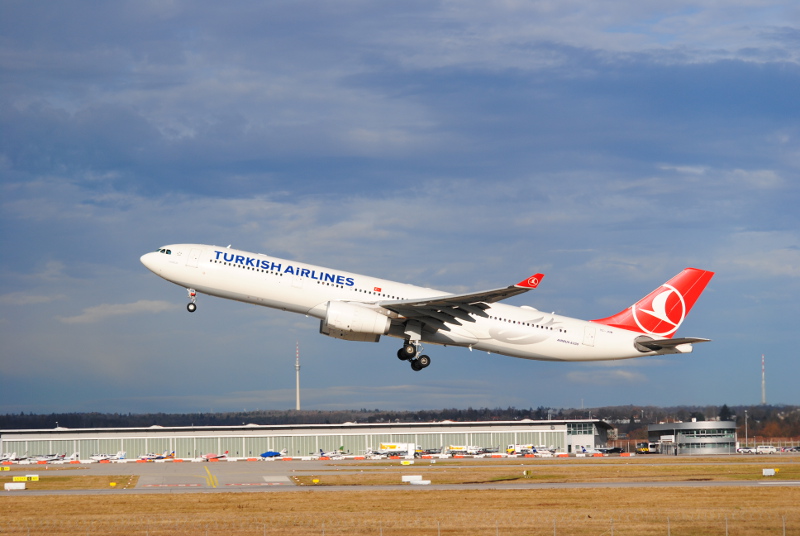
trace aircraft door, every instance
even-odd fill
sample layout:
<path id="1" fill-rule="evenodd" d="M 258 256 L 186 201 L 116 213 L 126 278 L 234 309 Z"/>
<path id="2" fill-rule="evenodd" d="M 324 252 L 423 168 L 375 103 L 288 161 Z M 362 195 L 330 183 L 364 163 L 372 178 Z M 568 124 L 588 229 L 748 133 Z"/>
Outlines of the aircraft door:
<path id="1" fill-rule="evenodd" d="M 592 326 L 586 326 L 584 335 L 583 344 L 587 346 L 594 346 L 595 340 L 596 328 Z"/>
<path id="2" fill-rule="evenodd" d="M 193 248 L 190 252 L 189 256 L 188 256 L 186 265 L 190 267 L 198 267 L 199 259 L 202 253 L 202 250 Z"/>

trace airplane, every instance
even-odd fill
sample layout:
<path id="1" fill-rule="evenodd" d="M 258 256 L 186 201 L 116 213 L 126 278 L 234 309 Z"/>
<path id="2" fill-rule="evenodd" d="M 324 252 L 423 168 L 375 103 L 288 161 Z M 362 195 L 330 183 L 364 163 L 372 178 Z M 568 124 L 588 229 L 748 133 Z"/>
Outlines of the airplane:
<path id="1" fill-rule="evenodd" d="M 225 451 L 224 454 L 215 454 L 211 453 L 207 454 L 201 456 L 202 460 L 207 461 L 211 461 L 215 460 L 226 459 L 229 452 L 230 451 Z"/>
<path id="2" fill-rule="evenodd" d="M 17 463 L 28 460 L 28 456 L 22 456 L 18 457 L 16 452 L 11 453 L 5 453 L 0 456 L 0 463 L 10 463 L 15 462 Z"/>
<path id="3" fill-rule="evenodd" d="M 125 459 L 126 451 L 118 451 L 116 455 L 102 454 L 95 454 L 90 456 L 89 459 L 99 462 L 104 461 L 112 461 Z"/>
<path id="4" fill-rule="evenodd" d="M 328 458 L 339 458 L 344 456 L 344 448 L 343 446 L 338 450 L 331 451 L 325 452 L 321 449 L 319 449 L 319 454 L 317 455 L 321 458 L 327 457 Z"/>
<path id="5" fill-rule="evenodd" d="M 284 449 L 280 451 L 275 451 L 269 450 L 259 455 L 263 458 L 286 457 L 288 453 L 288 449 Z"/>
<path id="6" fill-rule="evenodd" d="M 48 463 L 57 464 L 67 464 L 74 461 L 78 461 L 79 459 L 79 454 L 76 450 L 70 457 L 63 456 L 59 459 Z"/>
<path id="7" fill-rule="evenodd" d="M 430 366 L 431 358 L 422 353 L 422 343 L 454 346 L 532 360 L 567 361 L 589 361 L 612 360 L 691 352 L 694 344 L 710 340 L 696 337 L 672 338 L 715 272 L 688 267 L 633 305 L 609 317 L 587 321 L 540 311 L 529 306 L 511 306 L 498 302 L 537 288 L 544 275 L 538 273 L 513 285 L 489 290 L 456 294 L 234 249 L 200 244 L 172 244 L 143 255 L 140 260 L 151 271 L 162 278 L 187 289 L 189 301 L 187 311 L 196 312 L 199 293 L 311 316 L 320 319 L 320 334 L 351 341 L 378 342 L 384 335 L 404 340 L 396 356 L 418 371 Z"/>
<path id="8" fill-rule="evenodd" d="M 161 454 L 156 454 L 150 453 L 140 456 L 139 459 L 145 461 L 150 461 L 166 459 L 171 459 L 175 457 L 175 452 L 170 453 L 167 449 Z"/>
<path id="9" fill-rule="evenodd" d="M 66 454 L 45 454 L 43 455 L 39 455 L 31 458 L 31 461 L 36 462 L 44 462 L 49 463 L 61 460 L 65 458 Z"/>

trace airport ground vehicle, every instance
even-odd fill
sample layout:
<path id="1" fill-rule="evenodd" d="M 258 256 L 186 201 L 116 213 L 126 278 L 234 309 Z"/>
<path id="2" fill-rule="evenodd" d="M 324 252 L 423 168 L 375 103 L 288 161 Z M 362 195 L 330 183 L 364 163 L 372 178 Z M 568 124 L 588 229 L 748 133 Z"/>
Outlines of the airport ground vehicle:
<path id="1" fill-rule="evenodd" d="M 464 445 L 449 445 L 446 449 L 447 453 L 455 455 L 476 455 L 481 453 L 485 450 L 480 447 L 476 446 Z"/>
<path id="2" fill-rule="evenodd" d="M 376 454 L 390 456 L 418 456 L 417 449 L 417 445 L 414 443 L 381 443 L 376 451 L 373 452 Z"/>
<path id="3" fill-rule="evenodd" d="M 773 454 L 778 452 L 777 448 L 773 446 L 769 445 L 758 445 L 755 450 L 756 454 Z"/>
<path id="4" fill-rule="evenodd" d="M 658 443 L 641 442 L 636 444 L 636 453 L 642 454 L 646 454 L 650 453 L 651 454 L 660 452 L 659 445 Z"/>
<path id="5" fill-rule="evenodd" d="M 532 444 L 512 444 L 507 446 L 506 451 L 507 454 L 532 454 L 536 452 L 536 447 Z"/>

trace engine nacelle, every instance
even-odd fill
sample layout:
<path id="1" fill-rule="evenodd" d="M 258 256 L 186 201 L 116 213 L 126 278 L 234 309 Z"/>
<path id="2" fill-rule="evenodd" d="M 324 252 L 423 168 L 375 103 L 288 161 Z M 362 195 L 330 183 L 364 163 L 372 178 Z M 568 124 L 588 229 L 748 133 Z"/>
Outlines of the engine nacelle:
<path id="1" fill-rule="evenodd" d="M 328 302 L 326 317 L 320 321 L 320 333 L 331 337 L 354 341 L 371 342 L 378 342 L 381 335 L 388 333 L 392 321 L 386 316 L 364 306 L 343 302 Z"/>

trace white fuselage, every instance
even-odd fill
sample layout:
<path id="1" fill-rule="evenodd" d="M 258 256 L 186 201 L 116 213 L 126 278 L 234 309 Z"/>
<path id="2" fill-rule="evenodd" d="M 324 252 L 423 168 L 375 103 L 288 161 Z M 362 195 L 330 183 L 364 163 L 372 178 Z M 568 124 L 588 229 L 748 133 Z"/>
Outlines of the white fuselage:
<path id="1" fill-rule="evenodd" d="M 359 302 L 374 304 L 383 301 L 418 299 L 449 295 L 441 291 L 228 248 L 196 244 L 176 244 L 145 255 L 140 258 L 147 268 L 168 281 L 200 293 L 312 316 L 324 319 L 330 302 Z M 637 350 L 633 342 L 639 333 L 592 322 L 542 312 L 528 306 L 518 307 L 493 302 L 485 311 L 486 316 L 473 316 L 474 321 L 465 321 L 460 325 L 449 325 L 450 330 L 423 330 L 422 341 L 435 344 L 464 346 L 472 349 L 527 359 L 562 361 L 585 361 L 623 359 L 659 354 Z M 393 321 L 388 336 L 404 338 L 403 319 L 385 312 Z"/>

